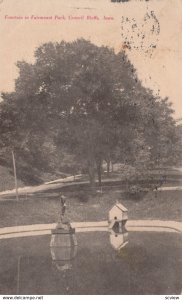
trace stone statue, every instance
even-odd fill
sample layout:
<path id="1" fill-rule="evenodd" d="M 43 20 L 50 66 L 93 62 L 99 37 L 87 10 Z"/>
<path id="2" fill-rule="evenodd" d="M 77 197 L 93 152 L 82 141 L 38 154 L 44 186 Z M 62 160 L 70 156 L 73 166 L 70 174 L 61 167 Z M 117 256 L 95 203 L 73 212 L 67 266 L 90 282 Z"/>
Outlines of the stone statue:
<path id="1" fill-rule="evenodd" d="M 60 216 L 60 220 L 57 225 L 56 228 L 59 229 L 63 229 L 61 230 L 66 231 L 70 232 L 74 230 L 71 227 L 71 225 L 68 218 L 65 216 L 66 208 L 66 197 L 60 193 L 60 199 L 61 209 Z"/>
<path id="2" fill-rule="evenodd" d="M 65 221 L 64 220 L 64 217 L 66 209 L 66 199 L 64 195 L 60 194 L 61 208 L 61 222 Z"/>

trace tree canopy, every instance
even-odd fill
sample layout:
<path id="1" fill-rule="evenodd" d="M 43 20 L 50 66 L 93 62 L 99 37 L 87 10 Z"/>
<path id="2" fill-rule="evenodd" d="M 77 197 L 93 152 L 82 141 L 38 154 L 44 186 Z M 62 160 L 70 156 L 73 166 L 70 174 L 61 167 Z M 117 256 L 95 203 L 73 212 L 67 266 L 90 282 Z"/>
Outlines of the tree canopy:
<path id="1" fill-rule="evenodd" d="M 102 162 L 106 161 L 108 165 L 112 162 L 117 162 L 133 164 L 140 166 L 147 164 L 175 163 L 172 158 L 176 140 L 175 125 L 172 115 L 173 111 L 167 98 L 163 99 L 153 95 L 152 91 L 143 87 L 137 76 L 136 71 L 124 52 L 115 53 L 113 49 L 104 46 L 99 47 L 84 39 L 80 39 L 69 43 L 64 41 L 57 43 L 45 43 L 35 50 L 35 62 L 31 64 L 24 61 L 18 62 L 19 75 L 15 83 L 15 91 L 11 94 L 6 93 L 2 94 L 3 101 L 1 105 L 1 133 L 2 147 L 13 147 L 21 158 L 34 168 L 49 168 L 52 155 L 57 162 L 52 165 L 59 168 L 58 152 L 65 152 L 73 155 L 75 164 L 87 171 L 93 185 L 96 171 L 101 185 Z"/>

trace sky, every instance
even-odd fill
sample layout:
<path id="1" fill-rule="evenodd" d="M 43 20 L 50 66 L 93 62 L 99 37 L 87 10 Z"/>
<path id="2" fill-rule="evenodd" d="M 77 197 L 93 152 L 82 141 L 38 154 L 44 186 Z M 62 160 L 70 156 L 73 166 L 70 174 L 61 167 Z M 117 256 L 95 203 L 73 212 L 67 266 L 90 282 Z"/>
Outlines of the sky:
<path id="1" fill-rule="evenodd" d="M 136 69 L 139 77 L 145 86 L 150 88 L 162 97 L 169 97 L 175 111 L 175 118 L 182 117 L 182 90 L 181 86 L 182 70 L 182 19 L 181 15 L 182 9 L 182 0 L 132 0 L 128 2 L 120 3 L 114 3 L 109 0 L 31 0 L 0 0 L 0 33 L 1 37 L 0 54 L 0 63 L 1 67 L 0 82 L 0 91 L 13 91 L 14 87 L 14 81 L 18 74 L 18 70 L 15 63 L 20 60 L 24 60 L 30 63 L 34 61 L 34 52 L 37 47 L 46 42 L 58 42 L 62 40 L 71 41 L 81 37 L 90 40 L 99 46 L 104 45 L 114 48 L 116 52 L 125 49 L 126 53 Z M 49 19 L 39 19 L 36 17 L 43 17 Z"/>

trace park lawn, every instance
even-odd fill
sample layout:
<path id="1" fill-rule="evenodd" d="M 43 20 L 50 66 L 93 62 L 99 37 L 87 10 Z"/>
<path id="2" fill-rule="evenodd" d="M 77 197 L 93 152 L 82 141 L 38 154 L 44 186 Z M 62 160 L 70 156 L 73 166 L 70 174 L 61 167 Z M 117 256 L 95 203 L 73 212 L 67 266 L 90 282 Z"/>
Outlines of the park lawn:
<path id="1" fill-rule="evenodd" d="M 71 222 L 86 221 L 94 221 L 107 220 L 109 210 L 117 199 L 118 200 L 127 207 L 128 211 L 129 219 L 152 219 L 169 220 L 182 221 L 182 191 L 167 191 L 149 192 L 137 197 L 127 196 L 117 189 L 103 192 L 102 194 L 98 194 L 94 196 L 88 195 L 86 194 L 85 202 L 81 202 L 78 192 L 68 192 L 64 194 L 67 196 L 67 215 Z M 18 201 L 14 200 L 4 200 L 0 202 L 0 227 L 20 225 L 51 223 L 57 222 L 59 220 L 60 206 L 59 196 L 50 197 L 52 195 L 46 193 L 41 195 L 35 194 L 30 198 Z"/>

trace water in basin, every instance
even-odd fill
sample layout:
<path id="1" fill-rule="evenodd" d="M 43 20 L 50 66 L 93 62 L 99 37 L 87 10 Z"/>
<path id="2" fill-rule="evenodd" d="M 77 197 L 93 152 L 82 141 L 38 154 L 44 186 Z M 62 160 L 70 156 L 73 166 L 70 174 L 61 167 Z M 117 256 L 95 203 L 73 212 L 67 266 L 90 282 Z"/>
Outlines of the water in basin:
<path id="1" fill-rule="evenodd" d="M 182 256 L 181 249 L 182 235 L 175 233 L 158 233 L 130 232 L 128 244 L 121 236 L 117 237 L 124 243 L 124 247 L 120 247 L 120 241 L 112 238 L 108 232 L 84 232 L 76 234 L 77 242 L 76 249 L 72 249 L 70 256 L 66 255 L 65 261 L 61 260 L 57 260 L 51 251 L 50 244 L 51 236 L 43 236 L 29 237 L 1 240 L 0 253 L 0 293 L 4 294 L 117 294 L 177 294 L 181 293 L 182 285 Z"/>

